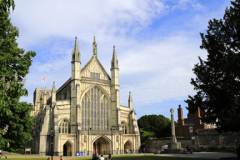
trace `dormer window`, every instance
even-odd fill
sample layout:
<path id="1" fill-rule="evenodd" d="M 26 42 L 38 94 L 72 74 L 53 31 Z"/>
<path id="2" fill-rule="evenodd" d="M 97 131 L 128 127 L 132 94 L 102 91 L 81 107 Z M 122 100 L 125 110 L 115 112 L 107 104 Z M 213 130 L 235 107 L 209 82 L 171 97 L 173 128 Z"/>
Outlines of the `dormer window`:
<path id="1" fill-rule="evenodd" d="M 95 73 L 91 72 L 90 75 L 91 79 L 92 78 L 100 79 L 100 74 L 99 73 Z"/>

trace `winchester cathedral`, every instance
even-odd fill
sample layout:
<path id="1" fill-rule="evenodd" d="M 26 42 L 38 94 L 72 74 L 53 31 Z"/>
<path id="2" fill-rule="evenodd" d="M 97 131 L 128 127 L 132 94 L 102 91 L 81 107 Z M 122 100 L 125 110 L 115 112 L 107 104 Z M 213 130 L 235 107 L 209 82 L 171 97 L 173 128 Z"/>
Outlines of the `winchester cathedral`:
<path id="1" fill-rule="evenodd" d="M 74 49 L 72 53 L 71 68 L 71 76 L 57 91 L 55 88 L 55 83 L 54 81 L 52 89 L 46 89 L 36 88 L 34 92 L 34 111 L 30 114 L 34 117 L 35 125 L 32 134 L 33 139 L 29 144 L 33 153 L 37 154 L 46 155 L 55 154 L 53 155 L 74 156 L 78 152 L 83 152 L 87 155 L 98 154 L 122 154 L 126 153 L 127 149 L 135 153 L 137 153 L 140 147 L 140 135 L 135 112 L 132 105 L 132 100 L 131 93 L 129 93 L 128 106 L 121 106 L 119 100 L 119 70 L 115 47 L 113 47 L 113 53 L 111 63 L 111 78 L 103 67 L 98 59 L 97 46 L 94 36 L 93 47 L 93 57 L 87 62 L 85 66 L 81 68 L 80 54 L 76 36 L 75 41 Z"/>

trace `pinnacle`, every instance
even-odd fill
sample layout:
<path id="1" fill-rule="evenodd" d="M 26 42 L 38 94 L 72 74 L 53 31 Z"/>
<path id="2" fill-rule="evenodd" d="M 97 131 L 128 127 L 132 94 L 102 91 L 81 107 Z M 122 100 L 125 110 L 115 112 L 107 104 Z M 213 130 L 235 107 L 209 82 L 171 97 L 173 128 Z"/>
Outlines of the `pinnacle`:
<path id="1" fill-rule="evenodd" d="M 56 91 L 55 90 L 55 82 L 53 82 L 53 86 L 52 90 Z"/>
<path id="2" fill-rule="evenodd" d="M 113 69 L 114 68 L 118 68 L 118 62 L 116 54 L 115 45 L 113 47 L 113 51 L 112 64 Z"/>

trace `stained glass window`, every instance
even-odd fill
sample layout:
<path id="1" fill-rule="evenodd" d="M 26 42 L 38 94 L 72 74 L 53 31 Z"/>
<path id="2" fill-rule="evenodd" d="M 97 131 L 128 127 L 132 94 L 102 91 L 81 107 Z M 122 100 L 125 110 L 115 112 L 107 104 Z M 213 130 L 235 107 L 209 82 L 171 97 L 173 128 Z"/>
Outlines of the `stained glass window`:
<path id="1" fill-rule="evenodd" d="M 100 97 L 104 94 L 97 88 L 93 88 L 88 91 L 88 95 L 89 95 L 91 99 L 90 100 L 86 94 L 82 100 L 82 106 L 86 106 L 84 107 L 86 108 L 82 107 L 82 128 L 85 130 L 89 130 L 87 129 L 91 128 L 94 130 L 107 130 L 108 128 L 108 102 L 105 96 L 100 100 Z"/>

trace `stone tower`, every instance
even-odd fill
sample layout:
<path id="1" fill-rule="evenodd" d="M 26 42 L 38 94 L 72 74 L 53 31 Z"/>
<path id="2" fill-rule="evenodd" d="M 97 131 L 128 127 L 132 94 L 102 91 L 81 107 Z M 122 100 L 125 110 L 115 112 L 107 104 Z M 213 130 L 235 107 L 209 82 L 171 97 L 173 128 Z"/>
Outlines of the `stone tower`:
<path id="1" fill-rule="evenodd" d="M 76 134 L 77 124 L 81 122 L 77 122 L 77 113 L 80 113 L 78 112 L 77 111 L 77 106 L 81 107 L 80 106 L 80 94 L 82 94 L 78 92 L 80 92 L 80 79 L 81 79 L 80 74 L 81 65 L 80 58 L 80 54 L 78 46 L 77 37 L 75 37 L 75 42 L 74 49 L 72 53 L 72 58 L 71 65 L 72 63 L 71 72 L 71 108 L 70 112 L 71 122 L 71 132 Z M 79 91 L 77 91 L 78 89 Z"/>
<path id="2" fill-rule="evenodd" d="M 111 95 L 112 105 L 111 103 L 112 111 L 112 119 L 111 123 L 112 129 L 118 130 L 117 129 L 121 130 L 120 114 L 119 101 L 119 73 L 118 62 L 115 49 L 115 46 L 113 46 L 113 54 L 111 62 L 111 70 L 110 68 L 111 74 L 111 87 L 110 92 L 111 90 Z"/>

